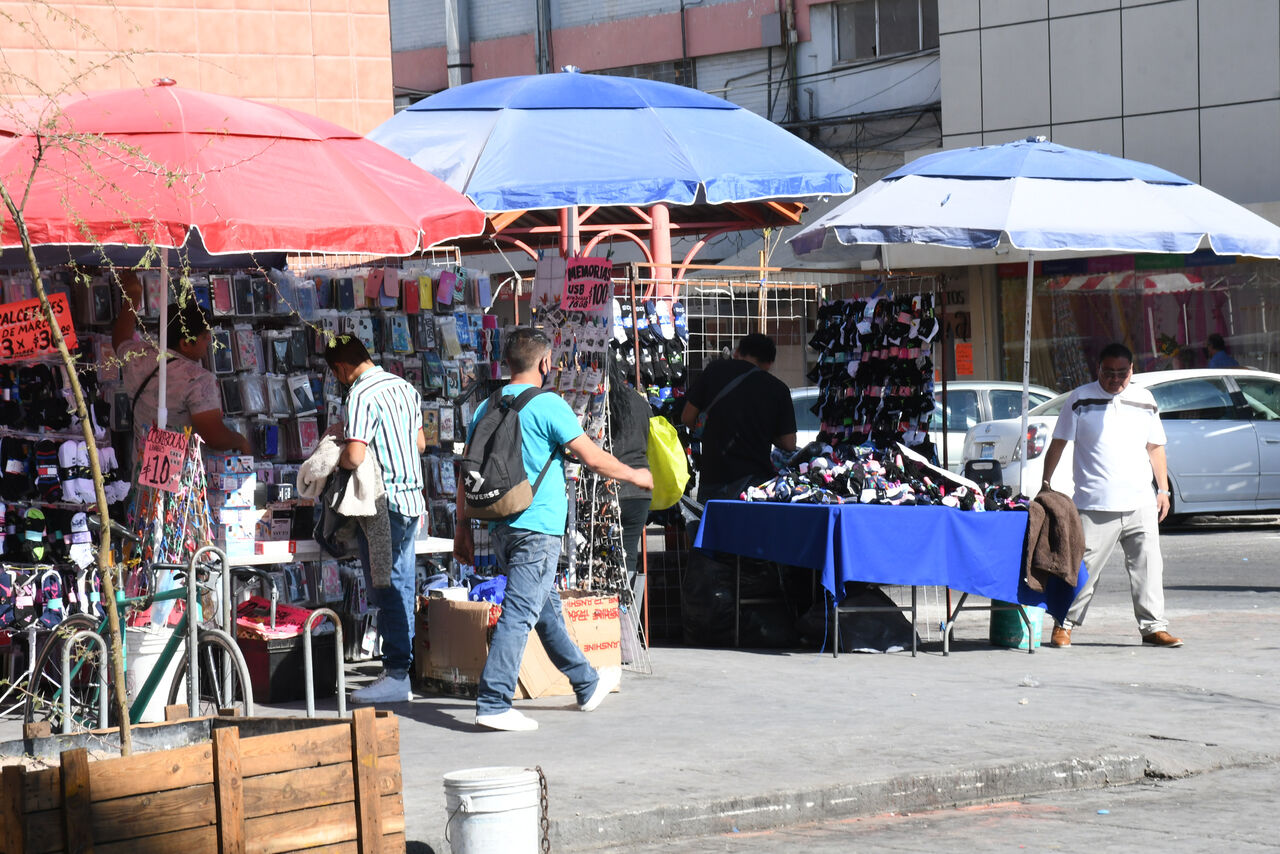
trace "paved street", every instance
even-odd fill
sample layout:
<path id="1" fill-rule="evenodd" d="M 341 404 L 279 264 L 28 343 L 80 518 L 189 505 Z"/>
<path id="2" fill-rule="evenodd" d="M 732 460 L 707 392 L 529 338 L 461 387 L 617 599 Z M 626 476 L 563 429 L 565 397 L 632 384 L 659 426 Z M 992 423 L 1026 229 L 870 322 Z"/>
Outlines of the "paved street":
<path id="1" fill-rule="evenodd" d="M 1274 825 L 1274 807 L 1280 800 L 1280 766 L 1269 765 L 1205 773 L 1182 779 L 1146 782 L 1118 787 L 1085 790 L 947 810 L 841 819 L 757 832 L 736 833 L 617 848 L 618 854 L 741 852 L 745 854 L 853 854 L 857 852 L 963 851 L 978 854 L 1027 850 L 1127 854 L 1134 851 L 1158 851 L 1162 854 L 1200 854 L 1212 851 L 1257 852 L 1280 849 L 1280 837 Z"/>
<path id="2" fill-rule="evenodd" d="M 668 851 L 699 850 L 686 841 L 739 831 L 734 840 L 777 828 L 880 829 L 872 844 L 839 850 L 893 850 L 889 842 L 900 827 L 961 827 L 966 814 L 1011 831 L 987 837 L 1033 848 L 1076 847 L 1056 809 L 1082 804 L 1088 827 L 1115 828 L 1118 799 L 1175 790 L 1212 774 L 1280 763 L 1280 680 L 1276 679 L 1280 629 L 1280 524 L 1193 526 L 1165 535 L 1168 605 L 1173 629 L 1188 640 L 1183 650 L 1140 647 L 1120 558 L 1105 570 L 1098 598 L 1071 650 L 1042 649 L 1033 654 L 990 646 L 986 613 L 962 614 L 951 657 L 929 644 L 922 655 L 828 655 L 815 652 L 654 648 L 652 675 L 625 673 L 622 690 L 591 715 L 582 715 L 557 696 L 518 704 L 541 725 L 534 733 L 488 733 L 475 730 L 473 702 L 430 694 L 388 707 L 399 717 L 406 826 L 411 852 L 447 852 L 442 774 L 470 767 L 540 765 L 547 774 L 554 851 L 609 851 L 666 841 Z M 1256 809 L 1270 810 L 1277 794 L 1262 784 L 1229 801 L 1244 840 L 1262 823 Z M 1022 802 L 1037 822 L 1061 821 L 1051 833 L 1029 836 L 1019 806 L 951 814 L 952 805 Z M 778 851 L 822 850 L 784 837 Z M 302 715 L 301 702 L 260 712 Z M 0 721 L 0 739 L 16 736 L 18 722 Z M 320 715 L 333 715 L 335 702 L 319 701 Z M 1107 850 L 1133 850 L 1119 836 Z M 911 812 L 911 823 L 889 816 Z M 1220 817 L 1211 811 L 1195 825 Z"/>

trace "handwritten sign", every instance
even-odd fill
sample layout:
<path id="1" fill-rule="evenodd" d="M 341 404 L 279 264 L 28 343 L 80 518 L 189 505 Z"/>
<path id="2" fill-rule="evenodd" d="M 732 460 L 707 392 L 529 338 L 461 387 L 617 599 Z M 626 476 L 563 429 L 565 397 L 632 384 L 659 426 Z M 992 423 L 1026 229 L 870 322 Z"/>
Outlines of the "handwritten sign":
<path id="1" fill-rule="evenodd" d="M 970 342 L 956 342 L 955 347 L 955 370 L 956 376 L 973 376 L 974 372 L 973 353 L 973 344 Z"/>
<path id="2" fill-rule="evenodd" d="M 139 481 L 141 485 L 153 487 L 168 492 L 176 493 L 182 491 L 181 478 L 183 463 L 188 441 L 185 434 L 163 430 L 152 427 L 149 432 L 144 446 Z"/>
<path id="3" fill-rule="evenodd" d="M 561 300 L 561 308 L 566 311 L 598 312 L 608 303 L 612 296 L 611 278 L 613 266 L 609 259 L 590 257 L 575 257 L 567 260 L 565 282 Z"/>
<path id="4" fill-rule="evenodd" d="M 37 298 L 0 305 L 0 359 L 19 359 L 56 351 L 51 328 Z M 61 330 L 68 349 L 74 350 L 77 345 L 68 299 L 65 293 L 48 294 L 48 300 Z"/>

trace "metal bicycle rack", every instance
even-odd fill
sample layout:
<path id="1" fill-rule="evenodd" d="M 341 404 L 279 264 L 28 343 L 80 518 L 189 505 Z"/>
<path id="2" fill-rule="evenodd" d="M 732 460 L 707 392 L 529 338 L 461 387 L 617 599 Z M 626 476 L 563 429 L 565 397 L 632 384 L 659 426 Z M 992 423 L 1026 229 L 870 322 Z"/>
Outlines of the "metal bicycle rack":
<path id="1" fill-rule="evenodd" d="M 344 642 L 341 621 L 337 613 L 330 608 L 319 608 L 312 611 L 304 623 L 302 629 L 303 640 L 306 701 L 306 717 L 315 718 L 314 675 L 311 628 L 318 618 L 327 617 L 335 626 L 336 684 L 338 709 L 338 717 L 346 717 L 344 662 Z"/>
<path id="2" fill-rule="evenodd" d="M 206 545 L 196 550 L 189 561 L 187 576 L 187 593 L 188 635 L 187 652 L 188 664 L 187 677 L 188 711 L 192 714 L 199 706 L 197 670 L 198 664 L 198 640 L 200 625 L 196 618 L 198 603 L 198 586 L 196 582 L 196 566 L 201 556 L 207 552 L 214 554 L 219 563 L 222 583 L 222 592 L 218 622 L 222 628 L 218 629 L 229 641 L 235 660 L 224 662 L 222 680 L 226 696 L 231 696 L 231 666 L 235 666 L 239 672 L 244 693 L 245 712 L 248 717 L 254 715 L 254 707 L 251 684 L 247 666 L 232 633 L 234 628 L 232 599 L 233 595 L 233 581 L 231 568 L 223 550 L 213 545 Z"/>
<path id="3" fill-rule="evenodd" d="M 97 645 L 100 652 L 98 659 L 99 709 L 98 729 L 105 729 L 108 724 L 108 695 L 107 686 L 108 656 L 106 642 L 97 632 L 90 629 L 82 629 L 70 636 L 63 644 L 61 651 L 61 690 L 62 716 L 61 727 L 64 734 L 71 732 L 72 705 L 70 687 L 70 659 L 73 646 L 83 639 L 88 639 Z"/>
<path id="4" fill-rule="evenodd" d="M 196 575 L 196 565 L 205 552 L 212 552 L 220 562 L 223 592 L 218 621 L 222 627 L 233 626 L 232 613 L 233 578 L 225 553 L 215 546 L 205 545 L 195 552 L 186 567 L 187 651 L 187 697 L 189 714 L 199 707 L 198 648 L 200 621 L 194 617 L 198 612 L 198 585 Z M 71 712 L 70 681 L 70 653 L 76 641 L 86 638 L 96 643 L 101 651 L 99 662 L 99 684 L 103 687 L 99 699 L 99 728 L 107 728 L 107 681 L 108 659 L 105 641 L 96 631 L 85 629 L 77 632 L 64 643 L 62 650 L 61 694 L 63 709 L 63 732 L 69 732 Z M 245 712 L 249 717 L 255 713 L 249 671 L 233 635 L 223 628 L 213 629 L 228 640 L 236 660 L 224 662 L 222 677 L 225 695 L 231 697 L 232 681 L 231 667 L 235 667 L 239 674 L 244 693 Z M 323 608 L 328 614 L 332 614 L 337 627 L 341 655 L 341 628 L 335 613 Z M 272 602 L 273 622 L 275 598 L 273 594 Z M 308 668 L 308 687 L 312 681 Z M 309 659 L 309 644 L 306 651 Z"/>

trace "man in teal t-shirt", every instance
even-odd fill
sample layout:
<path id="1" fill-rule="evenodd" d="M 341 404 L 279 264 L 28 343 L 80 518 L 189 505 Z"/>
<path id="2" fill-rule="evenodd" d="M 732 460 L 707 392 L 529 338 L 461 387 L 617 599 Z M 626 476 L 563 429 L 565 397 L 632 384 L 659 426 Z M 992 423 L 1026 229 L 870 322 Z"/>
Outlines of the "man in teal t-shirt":
<path id="1" fill-rule="evenodd" d="M 494 631 L 477 695 L 477 726 L 499 730 L 524 731 L 537 729 L 537 723 L 511 707 L 529 630 L 536 629 L 550 660 L 568 677 L 582 711 L 593 711 L 620 682 L 620 668 L 604 668 L 598 674 L 566 632 L 554 579 L 568 513 L 562 450 L 567 449 L 595 473 L 652 490 L 651 472 L 625 465 L 593 443 L 582 430 L 571 408 L 556 394 L 542 394 L 533 398 L 519 413 L 523 444 L 522 455 L 526 476 L 532 485 L 549 458 L 556 455 L 527 510 L 492 525 L 491 539 L 496 557 L 507 577 L 502 613 Z M 541 387 L 551 367 L 551 346 L 543 331 L 522 326 L 505 337 L 505 359 L 512 377 L 502 394 L 516 396 L 530 387 Z M 454 555 L 461 563 L 474 563 L 472 534 L 460 483 L 458 493 Z M 468 431 L 468 441 L 487 405 L 483 403 L 476 411 Z"/>

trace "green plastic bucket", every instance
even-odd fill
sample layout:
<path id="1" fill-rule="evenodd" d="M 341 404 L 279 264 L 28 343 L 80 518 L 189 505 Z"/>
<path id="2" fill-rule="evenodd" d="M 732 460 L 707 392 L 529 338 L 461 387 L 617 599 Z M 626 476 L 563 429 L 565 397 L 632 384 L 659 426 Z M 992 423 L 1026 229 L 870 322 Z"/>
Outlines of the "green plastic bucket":
<path id="1" fill-rule="evenodd" d="M 1022 606 L 1030 625 L 1030 632 L 1019 615 L 1016 607 L 1008 603 L 993 601 L 990 622 L 989 639 L 991 645 L 1019 649 L 1037 648 L 1041 646 L 1042 620 L 1045 613 L 1043 608 L 1031 606 Z M 1000 608 L 1001 604 L 1007 607 Z"/>

